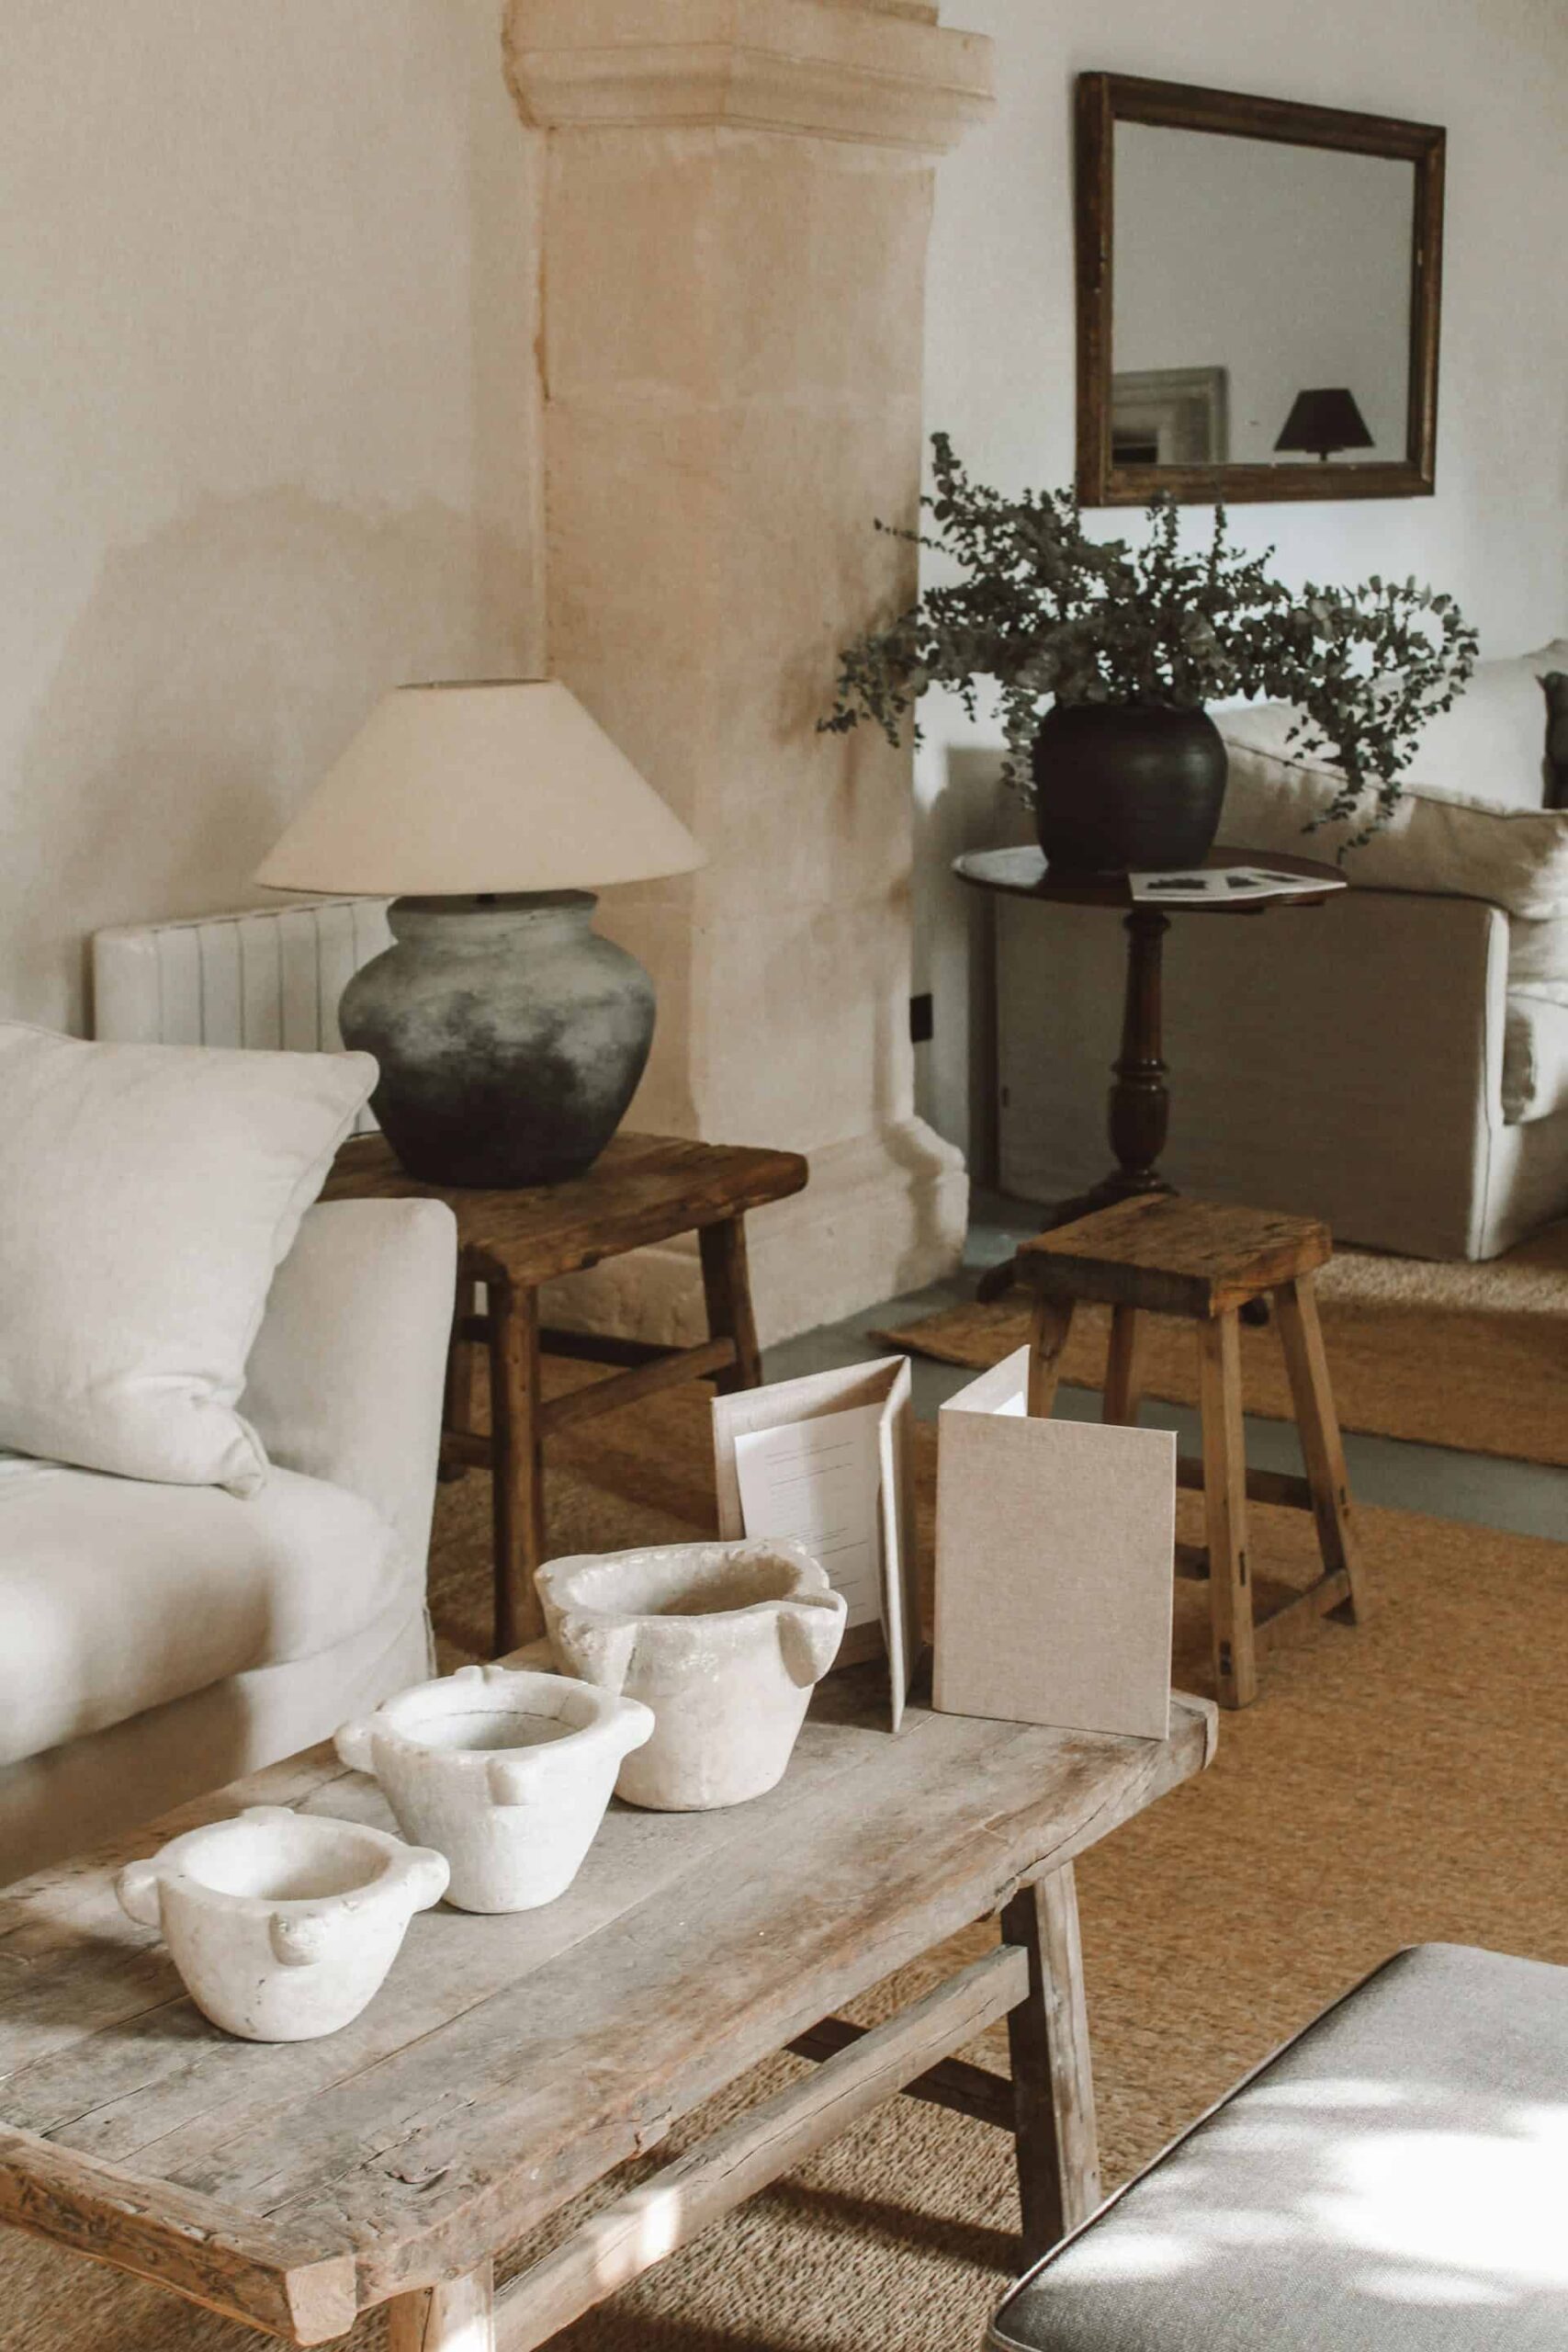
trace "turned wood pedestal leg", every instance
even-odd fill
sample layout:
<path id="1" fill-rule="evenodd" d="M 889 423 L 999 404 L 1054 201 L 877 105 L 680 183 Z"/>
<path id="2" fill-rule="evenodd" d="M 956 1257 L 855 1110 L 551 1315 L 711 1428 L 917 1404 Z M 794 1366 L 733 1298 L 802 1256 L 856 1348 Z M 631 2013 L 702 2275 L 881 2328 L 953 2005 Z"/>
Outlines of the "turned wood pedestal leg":
<path id="1" fill-rule="evenodd" d="M 1121 1045 L 1108 1099 L 1108 1138 L 1117 1165 L 1087 1191 L 1056 1203 L 1043 1216 L 1041 1230 L 1052 1230 L 1124 1199 L 1149 1193 L 1168 1194 L 1175 1189 L 1156 1167 L 1168 1128 L 1169 1102 L 1167 1066 L 1162 1057 L 1162 950 L 1169 919 L 1152 907 L 1137 907 L 1122 919 L 1128 943 Z M 983 1304 L 1004 1296 L 1016 1278 L 1014 1259 L 988 1270 L 977 1284 L 976 1296 Z"/>

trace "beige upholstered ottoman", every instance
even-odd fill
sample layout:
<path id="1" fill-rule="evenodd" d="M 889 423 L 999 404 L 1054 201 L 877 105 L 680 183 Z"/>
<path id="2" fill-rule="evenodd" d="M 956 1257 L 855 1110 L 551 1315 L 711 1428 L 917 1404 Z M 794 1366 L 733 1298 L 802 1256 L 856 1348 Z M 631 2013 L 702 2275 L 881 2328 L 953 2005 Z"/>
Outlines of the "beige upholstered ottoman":
<path id="1" fill-rule="evenodd" d="M 992 2324 L 992 2352 L 1560 2352 L 1568 2342 L 1568 1969 L 1467 1948 L 1430 1944 L 1398 1952 L 1221 2102 L 1012 2290 Z"/>

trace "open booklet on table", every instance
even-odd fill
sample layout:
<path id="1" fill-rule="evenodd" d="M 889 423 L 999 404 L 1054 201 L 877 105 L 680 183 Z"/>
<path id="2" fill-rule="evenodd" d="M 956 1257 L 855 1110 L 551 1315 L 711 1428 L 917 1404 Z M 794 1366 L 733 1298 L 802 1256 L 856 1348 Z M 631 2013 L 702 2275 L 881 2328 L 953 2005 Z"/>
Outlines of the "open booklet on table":
<path id="1" fill-rule="evenodd" d="M 1129 873 L 1128 881 L 1134 903 L 1188 905 L 1244 904 L 1311 897 L 1348 887 L 1343 878 L 1303 877 L 1259 865 L 1207 868 L 1200 866 Z"/>
<path id="2" fill-rule="evenodd" d="M 885 1651 L 888 1661 L 893 1729 L 897 1730 L 920 1646 L 912 1496 L 912 1419 L 908 1362 L 901 1355 L 718 1396 L 712 1406 L 720 1535 L 800 1540 L 816 1557 L 847 1603 L 846 1632 L 837 1664 L 854 1664 Z"/>

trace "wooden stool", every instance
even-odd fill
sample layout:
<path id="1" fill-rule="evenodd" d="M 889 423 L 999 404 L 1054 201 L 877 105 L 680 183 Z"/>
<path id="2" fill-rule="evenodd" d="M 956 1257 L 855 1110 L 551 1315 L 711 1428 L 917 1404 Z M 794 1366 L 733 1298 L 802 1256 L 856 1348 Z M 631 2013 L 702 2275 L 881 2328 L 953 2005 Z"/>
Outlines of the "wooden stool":
<path id="1" fill-rule="evenodd" d="M 1216 1684 L 1223 1705 L 1241 1708 L 1257 1696 L 1256 1647 L 1270 1647 L 1320 1614 L 1357 1623 L 1365 1598 L 1351 1529 L 1346 1467 L 1318 1318 L 1313 1274 L 1333 1254 L 1329 1230 L 1316 1220 L 1161 1194 L 1131 1198 L 1032 1239 L 1018 1253 L 1018 1275 L 1035 1294 L 1028 1410 L 1049 1415 L 1077 1304 L 1109 1304 L 1113 1317 L 1102 1412 L 1106 1422 L 1133 1426 L 1140 1415 L 1142 1318 L 1147 1312 L 1187 1318 L 1199 1325 L 1202 1457 L 1178 1462 L 1178 1483 L 1205 1493 L 1207 1553 L 1179 1545 L 1178 1567 L 1210 1578 Z M 1284 1354 L 1307 1476 L 1247 1470 L 1239 1348 L 1240 1310 L 1264 1296 L 1270 1299 Z M 1314 1511 L 1324 1574 L 1309 1589 L 1255 1624 L 1247 1551 L 1247 1498 Z"/>
<path id="2" fill-rule="evenodd" d="M 720 1389 L 757 1385 L 761 1373 L 750 1292 L 744 1227 L 745 1212 L 802 1190 L 808 1163 L 796 1154 L 622 1133 L 585 1175 L 558 1184 L 500 1192 L 434 1186 L 408 1176 L 381 1135 L 353 1137 L 340 1148 L 322 1199 L 434 1197 L 451 1205 L 459 1229 L 457 1297 L 447 1376 L 442 1465 L 448 1476 L 476 1464 L 493 1473 L 494 1647 L 502 1654 L 543 1631 L 533 1572 L 545 1558 L 544 1440 L 549 1434 L 682 1382 L 711 1378 Z M 625 1252 L 688 1233 L 697 1236 L 710 1337 L 687 1349 L 540 1327 L 540 1285 Z M 539 1385 L 542 1351 L 622 1367 L 618 1375 L 546 1399 Z M 489 1354 L 491 1431 L 474 1427 L 473 1395 L 479 1350 Z M 488 1310 L 477 1311 L 482 1283 Z"/>

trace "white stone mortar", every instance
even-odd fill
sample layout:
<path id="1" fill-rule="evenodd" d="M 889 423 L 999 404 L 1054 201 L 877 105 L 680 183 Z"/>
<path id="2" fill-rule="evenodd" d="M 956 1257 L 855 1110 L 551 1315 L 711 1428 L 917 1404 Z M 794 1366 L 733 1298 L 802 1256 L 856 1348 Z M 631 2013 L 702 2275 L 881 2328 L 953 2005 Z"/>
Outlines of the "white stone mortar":
<path id="1" fill-rule="evenodd" d="M 727 1806 L 761 1795 L 778 1782 L 787 1765 L 815 1685 L 834 1660 L 842 1634 L 847 1606 L 805 1546 L 792 1542 L 712 1542 L 565 1558 L 547 1564 L 536 1577 L 558 1662 L 588 1683 L 642 1701 L 653 1709 L 657 1725 L 648 1745 L 623 1765 L 615 1790 L 624 1800 L 653 1809 L 693 1810 Z"/>
<path id="2" fill-rule="evenodd" d="M 443 1856 L 368 1826 L 262 1805 L 170 1840 L 153 1858 L 127 1864 L 116 1883 L 121 1906 L 139 1924 L 160 1928 L 189 1995 L 207 2017 L 231 2035 L 260 2041 L 296 2041 L 335 2032 L 357 2016 L 378 1990 L 398 1953 L 412 1914 L 439 1901 L 448 1882 Z"/>
<path id="3" fill-rule="evenodd" d="M 374 1774 L 404 1832 L 436 1849 L 450 1863 L 449 1902 L 468 1911 L 490 1913 L 534 1908 L 555 1900 L 568 1889 L 593 1842 L 626 1753 L 649 1739 L 655 1720 L 645 1704 L 557 1674 L 513 1670 L 493 1663 L 469 1667 L 397 1694 L 367 1721 L 346 1724 L 336 1735 L 337 1754 L 351 1768 Z"/>

